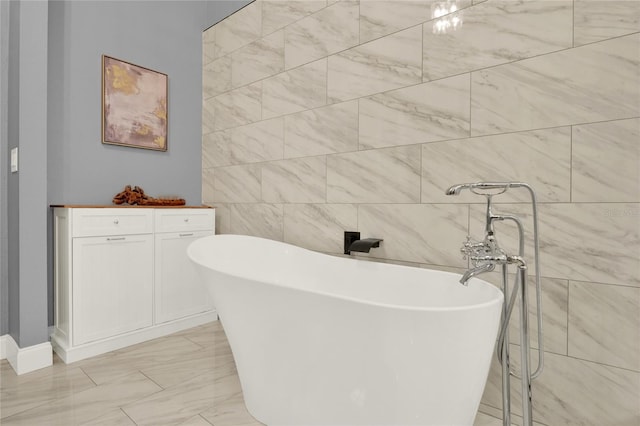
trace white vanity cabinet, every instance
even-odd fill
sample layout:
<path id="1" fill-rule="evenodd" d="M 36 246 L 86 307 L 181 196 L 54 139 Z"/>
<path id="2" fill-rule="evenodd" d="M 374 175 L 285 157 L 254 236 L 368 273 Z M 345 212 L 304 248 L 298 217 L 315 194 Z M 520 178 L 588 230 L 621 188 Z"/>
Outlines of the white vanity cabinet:
<path id="1" fill-rule="evenodd" d="M 199 238 L 213 234 L 214 224 L 214 217 L 206 210 L 194 210 L 187 212 L 177 209 L 167 210 L 155 210 L 155 323 L 162 323 L 213 309 L 210 297 L 207 290 L 201 283 L 195 267 L 188 257 L 186 251 L 189 244 Z"/>
<path id="2" fill-rule="evenodd" d="M 54 207 L 54 269 L 55 307 L 52 343 L 54 349 L 65 362 L 72 362 L 218 319 L 208 295 L 186 253 L 189 243 L 200 237 L 214 234 L 215 210 L 208 208 L 94 207 L 62 207 Z"/>

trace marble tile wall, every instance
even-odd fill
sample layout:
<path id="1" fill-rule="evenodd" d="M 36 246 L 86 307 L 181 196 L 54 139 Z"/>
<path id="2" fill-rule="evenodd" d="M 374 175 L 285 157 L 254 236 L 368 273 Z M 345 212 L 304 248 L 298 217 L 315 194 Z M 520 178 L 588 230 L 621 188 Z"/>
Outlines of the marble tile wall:
<path id="1" fill-rule="evenodd" d="M 534 418 L 540 425 L 637 425 L 640 421 L 640 205 L 640 2 L 623 0 L 458 0 L 464 23 L 456 30 L 441 34 L 434 33 L 433 0 L 258 0 L 203 33 L 203 202 L 217 207 L 217 232 L 248 234 L 279 240 L 326 253 L 341 254 L 343 230 L 360 230 L 365 237 L 383 237 L 385 241 L 365 259 L 461 272 L 466 266 L 458 251 L 466 235 L 482 238 L 483 200 L 469 194 L 445 197 L 444 188 L 459 182 L 485 180 L 520 180 L 535 187 L 539 203 L 546 370 L 533 386 Z M 532 253 L 531 215 L 526 193 L 513 191 L 497 198 L 496 210 L 524 217 L 527 230 L 526 253 Z M 486 388 L 482 408 L 493 416 L 500 407 L 500 377 L 495 367 Z M 515 229 L 506 223 L 498 226 L 502 246 L 516 250 Z M 517 353 L 517 326 L 513 326 L 511 340 Z M 487 279 L 497 284 L 499 277 L 488 274 Z"/>

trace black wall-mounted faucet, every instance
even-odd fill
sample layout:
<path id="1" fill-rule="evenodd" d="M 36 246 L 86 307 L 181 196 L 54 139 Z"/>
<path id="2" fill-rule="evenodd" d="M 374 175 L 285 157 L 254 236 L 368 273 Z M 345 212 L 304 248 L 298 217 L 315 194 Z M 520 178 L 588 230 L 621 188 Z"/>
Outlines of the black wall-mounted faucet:
<path id="1" fill-rule="evenodd" d="M 372 238 L 360 239 L 360 232 L 345 231 L 344 236 L 344 254 L 350 255 L 352 251 L 359 252 L 369 253 L 371 248 L 377 248 L 384 239 Z"/>

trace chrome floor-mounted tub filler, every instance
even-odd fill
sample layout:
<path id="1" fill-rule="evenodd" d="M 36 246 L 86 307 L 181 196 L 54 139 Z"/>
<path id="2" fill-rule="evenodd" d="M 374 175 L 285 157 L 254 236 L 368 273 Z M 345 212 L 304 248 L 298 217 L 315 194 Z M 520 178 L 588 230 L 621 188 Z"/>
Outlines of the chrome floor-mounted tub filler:
<path id="1" fill-rule="evenodd" d="M 486 197 L 486 214 L 485 235 L 482 241 L 474 242 L 469 235 L 463 245 L 461 251 L 469 260 L 470 268 L 461 278 L 460 283 L 467 285 L 470 279 L 480 274 L 494 270 L 497 265 L 501 267 L 504 298 L 502 317 L 496 348 L 497 355 L 502 367 L 502 386 L 503 424 L 507 426 L 511 425 L 511 409 L 510 382 L 511 376 L 521 379 L 523 423 L 526 426 L 532 426 L 532 405 L 531 382 L 542 373 L 543 365 L 543 341 L 542 322 L 537 205 L 535 193 L 529 184 L 518 182 L 477 182 L 454 185 L 446 190 L 446 195 L 459 195 L 462 190 L 467 189 L 476 194 Z M 538 329 L 538 364 L 536 370 L 531 374 L 529 318 L 528 308 L 529 300 L 527 289 L 527 265 L 524 252 L 524 227 L 521 219 L 512 215 L 497 214 L 493 211 L 492 198 L 513 189 L 526 189 L 530 194 L 533 223 L 534 257 L 536 300 L 536 313 Z M 521 367 L 519 375 L 511 369 L 510 362 L 508 330 L 513 309 L 519 300 Z M 499 246 L 494 225 L 495 221 L 513 221 L 518 227 L 519 247 L 517 255 L 508 253 Z M 510 265 L 514 265 L 517 271 L 513 287 L 509 289 L 508 270 Z"/>

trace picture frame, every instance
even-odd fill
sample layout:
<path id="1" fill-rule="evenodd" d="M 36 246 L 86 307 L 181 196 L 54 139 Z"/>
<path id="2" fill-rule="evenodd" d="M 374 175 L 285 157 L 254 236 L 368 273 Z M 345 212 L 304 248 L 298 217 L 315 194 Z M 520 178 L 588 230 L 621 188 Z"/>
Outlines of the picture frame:
<path id="1" fill-rule="evenodd" d="M 161 151 L 167 151 L 168 121 L 168 76 L 169 75 L 102 54 L 102 143 L 107 144 Z"/>

